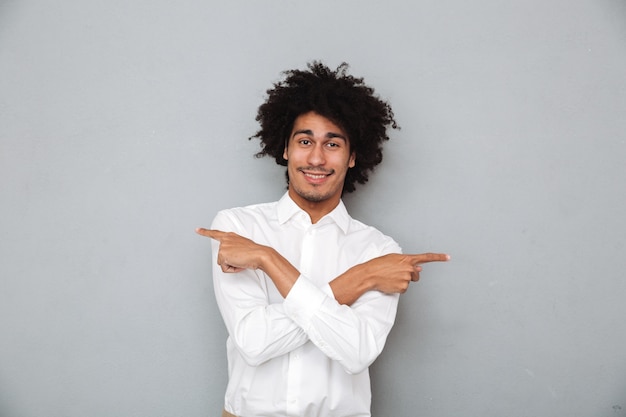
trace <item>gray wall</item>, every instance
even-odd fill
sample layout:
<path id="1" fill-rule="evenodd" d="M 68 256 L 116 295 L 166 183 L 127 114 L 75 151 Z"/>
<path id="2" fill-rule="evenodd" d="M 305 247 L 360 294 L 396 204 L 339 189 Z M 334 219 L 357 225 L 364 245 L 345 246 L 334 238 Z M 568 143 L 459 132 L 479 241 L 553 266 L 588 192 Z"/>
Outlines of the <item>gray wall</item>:
<path id="1" fill-rule="evenodd" d="M 274 199 L 284 192 L 283 171 L 270 161 L 252 158 L 259 145 L 246 139 L 255 132 L 254 112 L 280 71 L 320 58 L 334 67 L 344 60 L 392 103 L 403 129 L 387 144 L 385 160 L 368 185 L 345 200 L 353 215 L 395 237 L 407 252 L 446 251 L 453 255 L 449 265 L 428 265 L 421 281 L 402 297 L 398 319 L 385 351 L 373 367 L 374 416 L 520 416 L 626 416 L 626 194 L 626 3 L 617 0 L 409 1 L 154 1 L 2 0 L 0 4 L 0 409 L 1 417 L 196 417 L 218 415 L 226 382 L 225 331 L 213 299 L 208 242 L 193 233 L 195 226 L 207 226 L 218 209 Z"/>

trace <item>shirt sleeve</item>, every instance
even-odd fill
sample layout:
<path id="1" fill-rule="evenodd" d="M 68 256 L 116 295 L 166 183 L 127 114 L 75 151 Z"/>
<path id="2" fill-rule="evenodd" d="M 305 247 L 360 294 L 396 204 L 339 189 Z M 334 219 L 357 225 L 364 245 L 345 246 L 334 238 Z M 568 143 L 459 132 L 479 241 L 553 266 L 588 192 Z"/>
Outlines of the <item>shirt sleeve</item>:
<path id="1" fill-rule="evenodd" d="M 301 327 L 285 314 L 283 303 L 269 303 L 267 283 L 261 271 L 246 270 L 236 273 L 224 273 L 217 263 L 217 255 L 219 247 L 219 241 L 212 240 L 213 280 L 215 294 L 218 306 L 231 340 L 246 362 L 252 366 L 257 366 L 271 359 L 285 354 L 301 346 L 308 341 L 308 336 Z M 211 227 L 218 230 L 234 232 L 246 236 L 241 224 L 232 216 L 223 211 L 216 216 Z"/>
<path id="2" fill-rule="evenodd" d="M 318 288 L 306 276 L 301 275 L 298 279 L 285 299 L 284 312 L 301 327 L 315 345 L 330 358 L 339 362 L 348 373 L 355 374 L 366 370 L 380 354 L 395 320 L 399 294 L 387 294 L 377 291 L 369 291 L 364 294 L 351 306 L 341 305 L 336 301 L 329 285 Z M 377 256 L 393 252 L 400 253 L 402 249 L 392 240 Z"/>

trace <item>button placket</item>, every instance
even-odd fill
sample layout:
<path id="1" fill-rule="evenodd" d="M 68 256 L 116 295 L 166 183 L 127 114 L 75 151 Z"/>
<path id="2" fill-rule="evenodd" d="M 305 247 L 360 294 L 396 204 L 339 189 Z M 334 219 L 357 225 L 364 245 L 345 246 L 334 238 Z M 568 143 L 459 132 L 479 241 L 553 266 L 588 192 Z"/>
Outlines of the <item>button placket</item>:
<path id="1" fill-rule="evenodd" d="M 287 379 L 287 394 L 286 398 L 287 414 L 296 416 L 299 415 L 298 404 L 298 399 L 301 394 L 301 382 L 303 377 L 302 372 L 302 364 L 299 353 L 301 348 L 293 350 L 289 355 L 289 363 Z"/>
<path id="2" fill-rule="evenodd" d="M 305 233 L 302 240 L 301 247 L 301 254 L 300 271 L 303 275 L 308 276 L 310 275 L 312 268 L 312 264 L 315 251 L 314 247 L 314 243 L 315 229 L 308 228 Z"/>

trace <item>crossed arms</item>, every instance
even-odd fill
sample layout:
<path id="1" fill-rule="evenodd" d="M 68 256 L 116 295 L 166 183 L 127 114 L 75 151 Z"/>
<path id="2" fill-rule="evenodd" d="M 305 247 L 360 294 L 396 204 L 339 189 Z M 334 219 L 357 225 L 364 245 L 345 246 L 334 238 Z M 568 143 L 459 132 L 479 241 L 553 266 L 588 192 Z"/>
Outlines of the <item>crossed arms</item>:
<path id="1" fill-rule="evenodd" d="M 437 253 L 409 254 L 392 253 L 371 260 L 361 264 L 356 265 L 334 279 L 330 283 L 335 298 L 340 304 L 351 305 L 361 296 L 368 291 L 376 290 L 387 294 L 404 293 L 408 288 L 411 281 L 418 281 L 422 263 L 450 260 L 449 255 Z M 234 273 L 249 269 L 254 270 L 258 269 L 266 273 L 272 280 L 282 296 L 286 297 L 300 275 L 299 271 L 279 253 L 271 247 L 258 244 L 251 240 L 234 233 L 199 228 L 195 231 L 200 235 L 214 239 L 220 243 L 217 258 L 217 262 L 224 273 Z"/>
<path id="2" fill-rule="evenodd" d="M 318 288 L 309 278 L 303 275 L 283 256 L 271 247 L 259 244 L 236 233 L 217 230 L 197 229 L 198 234 L 211 238 L 216 266 L 213 273 L 217 301 L 232 342 L 247 363 L 255 367 L 268 360 L 288 353 L 311 341 L 330 359 L 338 361 L 348 373 L 359 373 L 368 367 L 380 353 L 393 323 L 399 294 L 405 292 L 411 281 L 418 281 L 422 263 L 448 260 L 449 256 L 442 254 L 403 255 L 398 253 L 389 253 L 354 266 L 330 281 L 327 285 Z M 222 215 L 213 227 L 228 230 L 239 230 L 228 218 Z M 270 279 L 278 292 L 273 303 L 268 296 L 269 290 L 262 275 Z M 395 244 L 381 253 L 400 251 Z"/>

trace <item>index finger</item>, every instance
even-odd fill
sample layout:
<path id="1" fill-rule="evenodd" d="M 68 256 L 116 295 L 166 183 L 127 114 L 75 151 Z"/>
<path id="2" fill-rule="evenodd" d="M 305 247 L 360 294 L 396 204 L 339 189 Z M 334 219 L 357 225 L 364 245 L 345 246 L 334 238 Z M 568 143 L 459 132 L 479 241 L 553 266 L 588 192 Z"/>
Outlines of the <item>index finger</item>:
<path id="1" fill-rule="evenodd" d="M 220 241 L 226 233 L 222 231 L 202 228 L 196 228 L 196 233 L 200 234 L 200 235 L 214 239 Z"/>
<path id="2" fill-rule="evenodd" d="M 413 263 L 416 265 L 419 264 L 431 262 L 445 262 L 450 260 L 450 256 L 448 254 L 436 253 L 425 253 L 419 254 L 408 255 Z"/>

